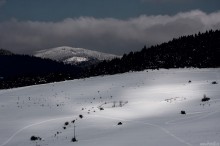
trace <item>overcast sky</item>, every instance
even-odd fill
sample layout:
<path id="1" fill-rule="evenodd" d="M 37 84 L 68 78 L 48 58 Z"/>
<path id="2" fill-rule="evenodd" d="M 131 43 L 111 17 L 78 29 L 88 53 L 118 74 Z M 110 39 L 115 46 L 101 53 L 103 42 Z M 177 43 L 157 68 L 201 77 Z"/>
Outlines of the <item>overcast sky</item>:
<path id="1" fill-rule="evenodd" d="M 0 0 L 0 48 L 7 49 L 17 53 L 32 53 L 35 51 L 54 47 L 63 46 L 80 47 L 115 54 L 121 54 L 139 50 L 145 45 L 149 46 L 161 43 L 183 35 L 192 34 L 212 29 L 220 29 L 220 0 Z"/>

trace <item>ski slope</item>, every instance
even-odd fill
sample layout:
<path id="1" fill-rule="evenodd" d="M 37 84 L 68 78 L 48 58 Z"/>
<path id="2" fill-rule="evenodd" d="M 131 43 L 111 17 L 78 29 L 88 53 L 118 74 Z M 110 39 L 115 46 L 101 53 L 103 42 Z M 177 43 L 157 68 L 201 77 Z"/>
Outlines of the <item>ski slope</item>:
<path id="1" fill-rule="evenodd" d="M 54 83 L 4 90 L 0 90 L 0 146 L 61 146 L 70 146 L 74 145 L 79 146 L 135 146 L 157 146 L 161 145 L 168 146 L 196 146 L 211 143 L 219 144 L 220 130 L 220 68 L 215 69 L 192 69 L 148 70 L 140 72 L 133 72 L 109 76 L 102 76 L 76 80 Z M 29 140 L 32 135 L 41 137 L 42 140 L 33 141 Z M 77 142 L 70 142 L 74 135 L 74 125 L 76 126 L 76 136 Z M 201 102 L 204 94 L 209 97 L 211 101 Z M 181 110 L 186 111 L 186 115 L 180 115 Z M 211 84 L 214 80 L 219 84 Z M 79 118 L 80 114 L 84 118 Z M 122 121 L 122 125 L 117 124 Z M 71 122 L 75 119 L 74 124 Z M 68 125 L 64 124 L 68 121 Z"/>

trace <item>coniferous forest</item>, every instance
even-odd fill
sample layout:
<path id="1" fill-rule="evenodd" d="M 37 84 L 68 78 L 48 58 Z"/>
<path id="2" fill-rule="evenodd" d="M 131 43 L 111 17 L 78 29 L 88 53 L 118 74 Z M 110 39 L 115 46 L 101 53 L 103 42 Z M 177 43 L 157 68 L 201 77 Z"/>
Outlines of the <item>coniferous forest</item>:
<path id="1" fill-rule="evenodd" d="M 0 88 L 9 88 L 25 86 L 39 84 L 48 83 L 50 82 L 61 81 L 69 79 L 75 79 L 81 77 L 79 76 L 81 71 L 79 67 L 58 62 L 47 59 L 43 59 L 27 55 L 20 55 L 10 54 L 8 55 L 0 55 Z"/>
<path id="2" fill-rule="evenodd" d="M 152 46 L 148 48 L 145 46 L 141 51 L 137 52 L 131 52 L 127 54 L 124 54 L 122 58 L 117 58 L 110 61 L 104 61 L 86 68 L 75 66 L 53 61 L 48 59 L 43 59 L 31 56 L 25 55 L 17 55 L 5 50 L 0 50 L 0 89 L 9 88 L 25 86 L 66 80 L 101 75 L 113 74 L 122 73 L 130 71 L 140 71 L 146 69 L 158 69 L 163 68 L 167 69 L 172 68 L 184 68 L 188 67 L 203 68 L 220 67 L 220 30 L 211 30 L 204 33 L 199 33 L 194 35 L 184 36 L 162 44 L 158 45 Z"/>
<path id="3" fill-rule="evenodd" d="M 181 37 L 160 45 L 152 46 L 149 48 L 144 47 L 140 52 L 131 52 L 128 54 L 124 54 L 122 58 L 120 59 L 117 58 L 110 61 L 104 61 L 96 65 L 92 66 L 90 70 L 88 70 L 88 76 L 108 74 L 124 73 L 130 71 L 140 71 L 146 69 L 156 69 L 163 68 L 167 69 L 172 68 L 186 68 L 192 67 L 199 68 L 203 68 L 220 67 L 220 30 L 213 31 L 211 30 L 204 33 L 199 33 L 194 35 L 184 36 Z"/>

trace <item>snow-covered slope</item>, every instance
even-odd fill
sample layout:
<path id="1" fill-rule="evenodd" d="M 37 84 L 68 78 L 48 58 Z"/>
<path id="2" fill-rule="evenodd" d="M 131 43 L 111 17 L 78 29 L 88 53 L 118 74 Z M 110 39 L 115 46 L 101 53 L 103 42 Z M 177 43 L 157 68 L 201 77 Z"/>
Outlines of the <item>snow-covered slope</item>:
<path id="1" fill-rule="evenodd" d="M 62 46 L 62 47 L 53 48 L 44 50 L 38 51 L 34 54 L 34 56 L 44 58 L 53 59 L 51 60 L 61 61 L 65 63 L 72 64 L 78 64 L 84 62 L 93 62 L 105 60 L 110 60 L 114 58 L 121 57 L 111 54 L 103 53 L 95 51 L 93 51 L 81 48 L 74 48 L 66 46 Z"/>
<path id="2" fill-rule="evenodd" d="M 110 76 L 98 77 L 41 85 L 5 90 L 0 90 L 0 146 L 34 146 L 38 145 L 43 146 L 70 146 L 74 145 L 79 146 L 159 146 L 197 146 L 214 144 L 219 146 L 220 128 L 220 85 L 211 82 L 215 81 L 220 84 L 220 69 L 174 69 L 168 70 L 134 72 Z M 74 127 L 73 120 L 75 120 L 77 143 L 70 142 L 74 134 Z M 41 137 L 42 140 L 33 141 L 29 140 L 32 135 Z M 200 102 L 204 95 L 210 97 L 210 101 L 204 102 Z M 186 115 L 179 114 L 182 110 L 186 111 Z M 122 121 L 122 125 L 117 124 Z M 83 118 L 78 117 L 81 114 Z M 98 109 L 103 108 L 103 110 Z"/>

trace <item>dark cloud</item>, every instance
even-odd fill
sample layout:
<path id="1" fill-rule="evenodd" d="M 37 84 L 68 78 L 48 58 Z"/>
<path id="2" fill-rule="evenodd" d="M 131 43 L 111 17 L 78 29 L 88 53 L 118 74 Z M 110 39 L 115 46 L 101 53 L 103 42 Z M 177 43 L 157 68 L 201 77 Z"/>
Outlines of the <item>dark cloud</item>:
<path id="1" fill-rule="evenodd" d="M 6 3 L 6 0 L 0 0 L 0 7 Z"/>
<path id="2" fill-rule="evenodd" d="M 12 20 L 0 23 L 0 47 L 20 53 L 31 53 L 37 50 L 60 46 L 67 45 L 65 46 L 79 47 L 111 53 L 120 54 L 133 50 L 134 51 L 142 48 L 145 44 L 148 46 L 164 42 L 170 40 L 175 37 L 178 37 L 182 35 L 194 34 L 200 31 L 202 32 L 211 29 L 220 29 L 220 12 L 208 14 L 198 10 L 188 12 L 180 13 L 173 16 L 165 15 L 149 16 L 143 15 L 139 17 L 126 20 L 122 20 L 110 18 L 102 19 L 98 19 L 90 17 L 81 17 L 77 19 L 68 18 L 60 22 L 48 22 L 26 21 L 22 21 Z"/>
<path id="3" fill-rule="evenodd" d="M 177 3 L 184 2 L 195 1 L 197 0 L 139 0 L 144 3 L 145 2 L 158 3 Z M 198 0 L 198 1 L 199 1 L 200 0 Z"/>

